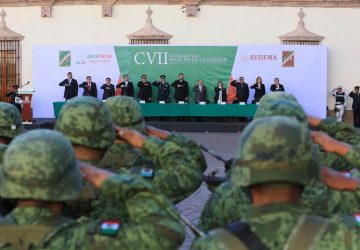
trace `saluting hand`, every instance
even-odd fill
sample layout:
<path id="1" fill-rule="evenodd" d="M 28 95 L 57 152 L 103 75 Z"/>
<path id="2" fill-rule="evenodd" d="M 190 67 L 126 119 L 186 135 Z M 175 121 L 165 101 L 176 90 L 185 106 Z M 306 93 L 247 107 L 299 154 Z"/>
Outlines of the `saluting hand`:
<path id="1" fill-rule="evenodd" d="M 104 182 L 109 178 L 115 174 L 110 172 L 103 169 L 98 168 L 89 164 L 79 161 L 78 161 L 80 168 L 80 170 L 83 174 L 84 179 L 86 180 L 92 184 L 97 188 L 100 188 L 103 182 Z"/>
<path id="2" fill-rule="evenodd" d="M 342 190 L 353 191 L 357 191 L 356 190 L 360 183 L 360 180 L 350 177 L 348 177 L 341 173 L 330 168 L 326 167 L 321 167 L 320 170 L 320 176 L 323 183 L 327 186 L 332 189 L 341 191 Z"/>
<path id="3" fill-rule="evenodd" d="M 115 126 L 115 130 L 117 138 L 127 142 L 127 143 L 136 148 L 142 148 L 146 139 L 147 139 L 147 136 L 143 135 L 136 131 L 128 128 L 119 127 Z"/>
<path id="4" fill-rule="evenodd" d="M 331 153 L 335 153 L 340 155 L 343 156 L 350 150 L 351 146 L 351 145 L 339 141 L 331 137 L 327 134 L 323 132 L 317 131 L 311 131 L 311 137 L 314 143 L 319 144 L 326 151 Z"/>

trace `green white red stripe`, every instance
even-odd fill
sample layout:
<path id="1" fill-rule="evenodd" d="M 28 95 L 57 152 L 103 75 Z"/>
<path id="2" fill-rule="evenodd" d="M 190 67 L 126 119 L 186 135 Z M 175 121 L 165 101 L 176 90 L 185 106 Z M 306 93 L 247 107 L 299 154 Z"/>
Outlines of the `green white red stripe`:
<path id="1" fill-rule="evenodd" d="M 120 224 L 121 226 L 120 220 L 105 220 L 107 221 L 103 221 L 100 226 L 100 234 L 107 235 L 116 235 L 117 233 L 120 229 Z"/>

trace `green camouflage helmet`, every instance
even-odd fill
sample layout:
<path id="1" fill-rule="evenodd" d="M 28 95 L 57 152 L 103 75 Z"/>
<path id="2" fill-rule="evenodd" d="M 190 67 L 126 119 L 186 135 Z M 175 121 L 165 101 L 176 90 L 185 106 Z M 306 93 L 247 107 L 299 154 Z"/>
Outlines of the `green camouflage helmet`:
<path id="1" fill-rule="evenodd" d="M 268 93 L 262 97 L 259 103 L 259 105 L 263 104 L 269 101 L 284 99 L 292 101 L 298 102 L 295 96 L 289 93 L 283 92 L 271 92 L 269 93 Z"/>
<path id="2" fill-rule="evenodd" d="M 231 171 L 231 182 L 235 185 L 243 187 L 268 182 L 286 182 L 307 185 L 314 181 L 314 176 L 319 174 L 318 170 L 319 166 L 314 166 L 317 170 L 310 170 L 309 165 L 311 165 L 313 160 L 313 149 L 309 129 L 303 124 L 292 118 L 281 116 L 273 116 L 254 119 L 245 129 L 241 135 L 238 149 Z"/>
<path id="3" fill-rule="evenodd" d="M 115 138 L 115 134 L 111 117 L 109 110 L 103 102 L 93 97 L 78 97 L 70 100 L 62 107 L 55 125 L 55 129 L 61 132 L 68 137 L 72 144 L 76 144 L 98 149 L 108 149 L 114 142 Z"/>
<path id="4" fill-rule="evenodd" d="M 144 134 L 146 133 L 144 118 L 143 118 L 139 103 L 135 99 L 131 97 L 125 96 L 113 96 L 115 97 L 108 98 L 105 102 L 109 109 L 112 116 L 113 121 L 116 125 L 121 127 L 130 128 Z"/>
<path id="5" fill-rule="evenodd" d="M 0 195 L 5 198 L 16 199 L 28 199 L 52 201 L 64 201 L 74 199 L 77 197 L 82 187 L 82 179 L 73 149 L 69 141 L 60 133 L 52 130 L 42 129 L 37 129 L 20 135 L 13 140 L 6 151 L 4 157 L 3 165 L 1 169 Z"/>
<path id="6" fill-rule="evenodd" d="M 255 118 L 273 116 L 277 116 L 275 115 L 282 116 L 293 117 L 302 123 L 306 125 L 308 124 L 307 119 L 307 117 L 304 110 L 301 105 L 297 102 L 289 100 L 290 99 L 272 99 L 274 100 L 269 100 L 265 102 L 260 102 L 260 103 L 256 112 L 255 117 Z"/>
<path id="7" fill-rule="evenodd" d="M 21 116 L 17 108 L 13 105 L 8 103 L 0 102 L 0 137 L 14 138 L 18 135 L 23 131 L 23 128 Z"/>

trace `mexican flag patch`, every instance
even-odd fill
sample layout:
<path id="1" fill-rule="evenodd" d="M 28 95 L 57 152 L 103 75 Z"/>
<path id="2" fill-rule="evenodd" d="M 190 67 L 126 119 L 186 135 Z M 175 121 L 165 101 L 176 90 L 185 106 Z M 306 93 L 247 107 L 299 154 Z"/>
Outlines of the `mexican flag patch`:
<path id="1" fill-rule="evenodd" d="M 357 222 L 358 227 L 360 227 L 360 213 L 355 213 L 357 214 L 354 214 L 355 219 Z"/>
<path id="2" fill-rule="evenodd" d="M 142 168 L 141 171 L 141 173 L 140 173 L 142 177 L 147 178 L 153 178 L 154 176 L 154 170 L 151 168 Z"/>
<path id="3" fill-rule="evenodd" d="M 120 220 L 105 220 L 107 221 L 103 221 L 100 225 L 100 232 L 98 232 L 102 235 L 106 235 L 113 236 L 117 234 L 120 229 L 121 225 L 121 224 Z"/>

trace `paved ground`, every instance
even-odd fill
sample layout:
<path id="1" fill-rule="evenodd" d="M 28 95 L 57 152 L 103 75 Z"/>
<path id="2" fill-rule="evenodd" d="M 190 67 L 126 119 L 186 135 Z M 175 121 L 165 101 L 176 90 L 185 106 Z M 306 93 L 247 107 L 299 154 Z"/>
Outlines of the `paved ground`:
<path id="1" fill-rule="evenodd" d="M 226 159 L 231 158 L 234 154 L 236 150 L 238 142 L 239 137 L 239 133 L 182 133 L 187 137 L 192 139 L 197 142 L 203 144 L 211 150 L 221 155 Z M 200 188 L 189 197 L 177 205 L 180 211 L 191 221 L 195 224 L 197 224 L 203 207 L 208 198 L 210 194 L 205 183 L 203 183 Z M 208 167 L 205 173 L 209 173 L 219 168 L 220 170 L 219 175 L 224 177 L 224 171 L 223 164 L 213 157 L 206 153 L 204 153 L 207 163 Z M 187 229 L 187 233 L 186 238 L 180 250 L 186 250 L 190 248 L 192 240 L 194 239 L 194 235 L 191 231 Z"/>

